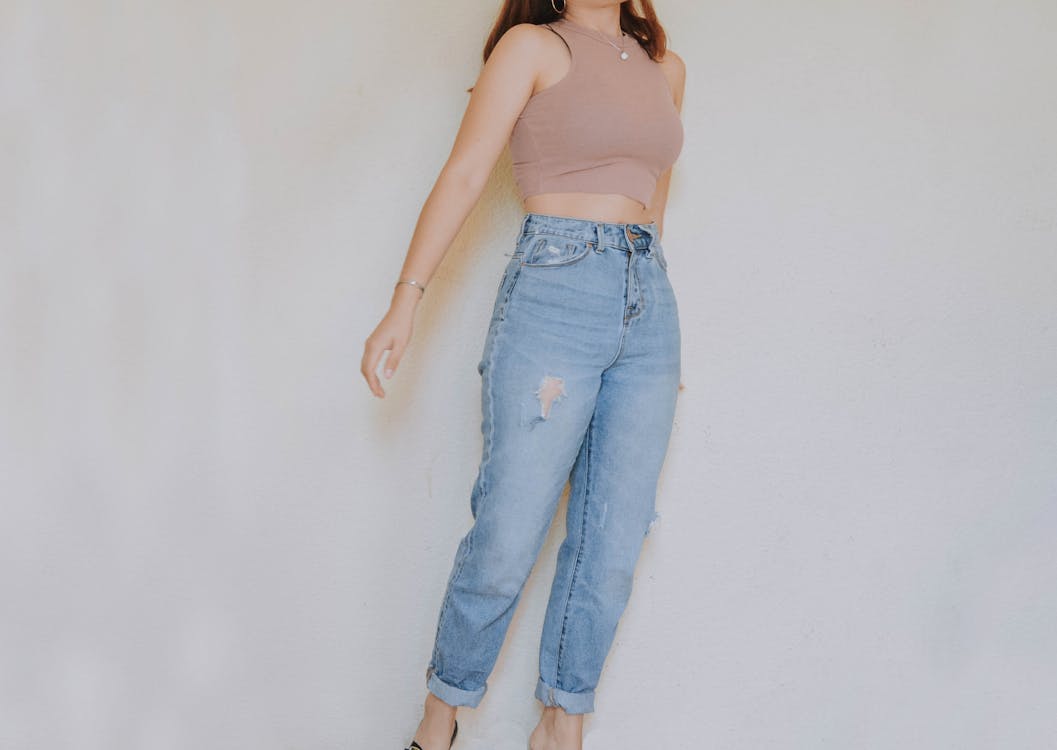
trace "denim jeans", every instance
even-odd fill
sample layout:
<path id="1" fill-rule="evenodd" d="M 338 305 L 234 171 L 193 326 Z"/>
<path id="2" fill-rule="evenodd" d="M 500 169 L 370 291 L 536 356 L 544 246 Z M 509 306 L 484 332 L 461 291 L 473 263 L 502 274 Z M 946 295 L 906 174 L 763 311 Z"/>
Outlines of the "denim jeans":
<path id="1" fill-rule="evenodd" d="M 680 334 L 677 306 L 655 224 L 600 223 L 582 219 L 527 213 L 499 285 L 478 371 L 482 377 L 483 455 L 469 501 L 474 522 L 458 544 L 438 618 L 434 649 L 426 671 L 427 689 L 449 704 L 475 707 L 481 700 L 515 608 L 551 524 L 566 481 L 570 482 L 565 538 L 560 546 L 541 637 L 536 697 L 545 705 L 559 705 L 569 713 L 593 712 L 596 685 L 632 588 L 634 568 L 654 520 L 656 488 L 671 433 L 680 378 Z"/>

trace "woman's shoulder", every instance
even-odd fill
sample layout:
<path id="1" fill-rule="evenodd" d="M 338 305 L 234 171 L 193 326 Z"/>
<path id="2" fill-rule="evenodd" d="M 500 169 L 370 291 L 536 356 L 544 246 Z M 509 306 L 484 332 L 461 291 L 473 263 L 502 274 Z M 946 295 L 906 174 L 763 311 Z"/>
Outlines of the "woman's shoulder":
<path id="1" fill-rule="evenodd" d="M 554 55 L 554 45 L 562 45 L 562 40 L 544 26 L 526 22 L 516 24 L 507 29 L 496 42 L 494 52 L 500 59 L 510 60 L 514 65 L 530 65 L 535 68 Z"/>
<path id="2" fill-rule="evenodd" d="M 682 57 L 669 48 L 657 62 L 664 68 L 669 75 L 673 75 L 681 77 L 685 75 L 685 63 Z"/>
<path id="3" fill-rule="evenodd" d="M 657 61 L 669 84 L 676 107 L 681 107 L 685 84 L 686 70 L 685 63 L 681 57 L 671 49 L 667 49 L 662 57 Z"/>
<path id="4" fill-rule="evenodd" d="M 542 24 L 535 24 L 526 22 L 513 25 L 500 36 L 500 41 L 505 40 L 513 44 L 522 45 L 531 45 L 549 41 L 554 38 L 554 33 Z"/>

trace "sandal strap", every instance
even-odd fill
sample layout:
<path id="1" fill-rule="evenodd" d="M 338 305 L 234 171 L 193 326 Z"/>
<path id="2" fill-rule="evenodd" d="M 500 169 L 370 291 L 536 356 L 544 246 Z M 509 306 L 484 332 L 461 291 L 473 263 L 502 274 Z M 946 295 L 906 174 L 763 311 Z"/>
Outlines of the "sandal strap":
<path id="1" fill-rule="evenodd" d="M 413 740 L 403 750 L 423 750 L 420 744 Z M 453 743 L 455 738 L 458 733 L 458 724 L 456 720 L 454 727 L 452 736 L 451 741 Z"/>

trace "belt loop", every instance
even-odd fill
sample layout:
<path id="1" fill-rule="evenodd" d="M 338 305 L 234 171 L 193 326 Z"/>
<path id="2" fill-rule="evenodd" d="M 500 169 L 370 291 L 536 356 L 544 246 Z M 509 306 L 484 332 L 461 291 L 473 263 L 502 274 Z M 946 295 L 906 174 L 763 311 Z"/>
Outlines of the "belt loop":
<path id="1" fill-rule="evenodd" d="M 524 235 L 526 226 L 528 222 L 529 218 L 531 214 L 528 211 L 523 218 L 521 224 L 521 228 L 520 232 L 519 237 Z"/>
<path id="2" fill-rule="evenodd" d="M 602 222 L 596 222 L 595 224 L 597 239 L 597 243 L 596 252 L 600 253 L 604 251 L 604 225 Z"/>

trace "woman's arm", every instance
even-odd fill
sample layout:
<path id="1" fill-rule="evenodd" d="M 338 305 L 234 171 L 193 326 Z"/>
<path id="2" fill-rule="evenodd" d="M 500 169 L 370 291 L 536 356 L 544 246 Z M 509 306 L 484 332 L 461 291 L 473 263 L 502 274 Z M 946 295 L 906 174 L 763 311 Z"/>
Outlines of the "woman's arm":
<path id="1" fill-rule="evenodd" d="M 515 122 L 533 92 L 545 42 L 542 35 L 551 33 L 526 22 L 513 26 L 501 37 L 484 65 L 473 90 L 449 156 L 421 210 L 398 279 L 413 279 L 424 285 L 428 283 L 482 192 L 509 138 Z M 375 396 L 385 397 L 376 370 L 384 350 L 391 350 L 386 362 L 386 378 L 395 371 L 411 336 L 414 313 L 423 292 L 407 284 L 398 284 L 394 288 L 388 313 L 367 340 L 360 369 Z"/>
<path id="2" fill-rule="evenodd" d="M 677 111 L 681 114 L 685 82 L 685 63 L 674 51 L 667 50 L 661 64 L 670 86 Z M 672 167 L 662 173 L 658 180 L 650 205 L 651 213 L 658 226 L 658 236 L 663 235 L 663 224 L 669 189 Z"/>

